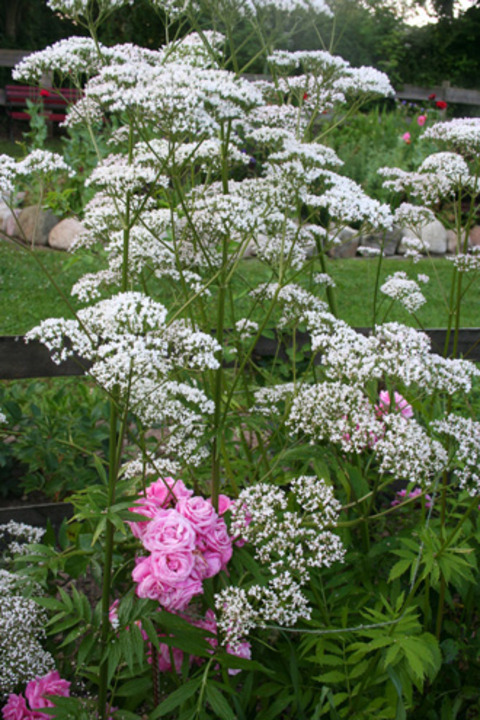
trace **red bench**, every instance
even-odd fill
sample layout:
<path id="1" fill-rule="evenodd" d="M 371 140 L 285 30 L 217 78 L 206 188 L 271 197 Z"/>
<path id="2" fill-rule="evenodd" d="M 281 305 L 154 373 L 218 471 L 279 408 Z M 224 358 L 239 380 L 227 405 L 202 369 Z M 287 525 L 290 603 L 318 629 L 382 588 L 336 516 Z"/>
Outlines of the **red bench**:
<path id="1" fill-rule="evenodd" d="M 27 109 L 27 100 L 37 103 L 41 103 L 43 107 L 42 113 L 48 122 L 61 122 L 65 119 L 67 107 L 77 101 L 82 95 L 81 91 L 74 88 L 61 88 L 57 89 L 49 88 L 41 88 L 17 85 L 7 85 L 5 88 L 5 102 L 7 114 L 9 118 L 9 123 L 10 135 L 12 135 L 12 120 L 30 120 L 30 115 Z"/>

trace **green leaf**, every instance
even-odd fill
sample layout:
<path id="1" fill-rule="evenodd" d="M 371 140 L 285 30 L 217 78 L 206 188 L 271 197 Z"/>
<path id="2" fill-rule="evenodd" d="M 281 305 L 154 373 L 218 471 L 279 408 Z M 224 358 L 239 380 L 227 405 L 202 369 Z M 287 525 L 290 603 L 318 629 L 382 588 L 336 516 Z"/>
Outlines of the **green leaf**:
<path id="1" fill-rule="evenodd" d="M 392 568 L 390 572 L 388 581 L 389 583 L 399 577 L 408 570 L 408 569 L 412 564 L 412 558 L 407 558 L 398 561 Z"/>
<path id="2" fill-rule="evenodd" d="M 397 674 L 392 667 L 388 667 L 387 672 L 393 684 L 396 691 L 398 697 L 396 713 L 395 720 L 406 720 L 406 713 L 404 704 L 403 700 L 402 685 L 400 679 Z"/>
<path id="3" fill-rule="evenodd" d="M 326 684 L 335 683 L 341 683 L 345 681 L 346 677 L 345 673 L 338 671 L 334 670 L 315 677 L 314 679 Z"/>
<path id="4" fill-rule="evenodd" d="M 195 679 L 188 682 L 180 687 L 169 695 L 169 697 L 160 704 L 149 716 L 149 720 L 155 720 L 160 717 L 163 717 L 175 709 L 184 702 L 195 694 L 199 690 L 201 683 L 201 679 Z"/>
<path id="5" fill-rule="evenodd" d="M 206 687 L 206 693 L 207 699 L 213 710 L 221 720 L 235 720 L 236 716 L 225 698 L 222 694 L 213 684 L 209 683 Z"/>

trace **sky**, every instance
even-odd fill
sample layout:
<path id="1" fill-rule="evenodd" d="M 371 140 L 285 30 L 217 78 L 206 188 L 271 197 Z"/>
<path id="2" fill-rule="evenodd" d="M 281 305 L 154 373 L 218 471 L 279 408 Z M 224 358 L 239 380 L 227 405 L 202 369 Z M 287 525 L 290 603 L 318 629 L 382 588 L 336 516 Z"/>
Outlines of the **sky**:
<path id="1" fill-rule="evenodd" d="M 410 24 L 419 26 L 427 24 L 430 22 L 435 22 L 435 18 L 427 13 L 424 9 L 418 8 L 407 21 Z M 467 10 L 475 4 L 475 0 L 460 0 L 458 3 L 458 10 L 463 12 L 463 11 Z"/>

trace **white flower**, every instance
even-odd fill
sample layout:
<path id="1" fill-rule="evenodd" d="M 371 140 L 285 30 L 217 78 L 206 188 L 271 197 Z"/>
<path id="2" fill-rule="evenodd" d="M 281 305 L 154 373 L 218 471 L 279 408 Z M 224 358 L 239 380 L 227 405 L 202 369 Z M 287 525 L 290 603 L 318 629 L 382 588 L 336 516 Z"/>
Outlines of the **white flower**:
<path id="1" fill-rule="evenodd" d="M 427 300 L 422 293 L 416 281 L 409 279 L 405 271 L 399 271 L 388 277 L 379 290 L 389 297 L 399 302 L 408 312 L 413 313 L 417 312 Z"/>

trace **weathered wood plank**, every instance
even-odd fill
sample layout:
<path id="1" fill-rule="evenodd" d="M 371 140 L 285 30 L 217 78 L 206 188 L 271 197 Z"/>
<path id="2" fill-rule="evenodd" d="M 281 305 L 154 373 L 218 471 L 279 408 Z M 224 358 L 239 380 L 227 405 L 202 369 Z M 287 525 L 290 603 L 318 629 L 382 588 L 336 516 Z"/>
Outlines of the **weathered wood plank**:
<path id="1" fill-rule="evenodd" d="M 19 379 L 83 375 L 89 364 L 79 358 L 72 358 L 58 365 L 51 360 L 50 353 L 43 344 L 38 341 L 24 342 L 23 336 L 0 336 L 0 379 Z"/>
<path id="2" fill-rule="evenodd" d="M 18 63 L 25 57 L 31 54 L 34 52 L 30 50 L 14 49 L 0 49 L 0 67 L 14 67 Z"/>
<path id="3" fill-rule="evenodd" d="M 26 344 L 22 336 L 0 336 L 0 378 L 5 380 L 50 377 L 84 375 L 90 364 L 80 358 L 73 358 L 59 365 L 52 362 L 48 351 L 42 343 L 35 341 Z M 276 338 L 261 338 L 254 349 L 254 357 L 258 359 L 276 356 L 283 360 L 289 360 L 286 351 L 290 344 L 289 339 L 280 337 Z M 480 362 L 480 328 L 469 328 L 460 330 L 458 352 L 460 356 L 473 361 Z M 432 351 L 443 354 L 446 336 L 446 329 L 427 329 L 426 332 L 432 340 Z M 296 345 L 300 348 L 307 343 L 309 338 L 307 333 L 296 333 Z M 361 334 L 368 334 L 372 331 L 368 328 L 355 328 Z M 452 352 L 452 338 L 449 344 L 449 352 Z"/>

